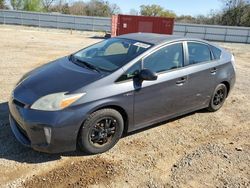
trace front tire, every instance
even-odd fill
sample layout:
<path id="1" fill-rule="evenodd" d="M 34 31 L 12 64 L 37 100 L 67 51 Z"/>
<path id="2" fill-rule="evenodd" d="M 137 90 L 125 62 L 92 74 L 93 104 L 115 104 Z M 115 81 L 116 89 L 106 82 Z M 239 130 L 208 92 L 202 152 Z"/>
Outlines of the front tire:
<path id="1" fill-rule="evenodd" d="M 207 108 L 209 112 L 214 112 L 220 109 L 223 105 L 226 99 L 228 93 L 227 86 L 226 88 L 225 84 L 219 84 L 215 89 L 215 90 L 212 97 L 208 108 Z"/>
<path id="2" fill-rule="evenodd" d="M 96 154 L 105 152 L 112 148 L 119 140 L 121 137 L 123 132 L 124 126 L 124 122 L 122 117 L 120 113 L 116 110 L 107 108 L 108 109 L 102 109 L 95 112 L 90 115 L 84 123 L 80 131 L 80 133 L 78 139 L 78 143 L 80 150 L 88 154 Z"/>

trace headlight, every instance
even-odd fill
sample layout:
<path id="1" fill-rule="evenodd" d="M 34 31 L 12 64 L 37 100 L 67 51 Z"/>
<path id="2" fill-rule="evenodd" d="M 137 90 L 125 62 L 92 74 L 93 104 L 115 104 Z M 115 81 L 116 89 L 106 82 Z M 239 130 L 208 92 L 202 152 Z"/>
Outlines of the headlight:
<path id="1" fill-rule="evenodd" d="M 51 94 L 42 97 L 32 104 L 31 109 L 41 110 L 48 111 L 54 111 L 61 110 L 69 106 L 80 98 L 86 94 L 87 93 L 69 94 L 68 95 L 64 92 L 59 93 Z"/>

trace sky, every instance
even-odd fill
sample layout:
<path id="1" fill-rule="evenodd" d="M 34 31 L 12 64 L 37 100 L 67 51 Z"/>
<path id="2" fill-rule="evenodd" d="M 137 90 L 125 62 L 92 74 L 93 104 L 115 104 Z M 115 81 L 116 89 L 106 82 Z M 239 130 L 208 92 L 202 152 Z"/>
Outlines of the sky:
<path id="1" fill-rule="evenodd" d="M 123 14 L 128 13 L 132 9 L 134 9 L 139 10 L 140 5 L 157 4 L 165 8 L 166 9 L 174 11 L 177 15 L 183 15 L 181 14 L 195 16 L 201 14 L 205 15 L 209 13 L 211 9 L 217 10 L 221 10 L 222 4 L 220 0 L 151 0 L 153 1 L 145 0 L 109 0 L 110 3 L 116 3 L 121 9 Z"/>

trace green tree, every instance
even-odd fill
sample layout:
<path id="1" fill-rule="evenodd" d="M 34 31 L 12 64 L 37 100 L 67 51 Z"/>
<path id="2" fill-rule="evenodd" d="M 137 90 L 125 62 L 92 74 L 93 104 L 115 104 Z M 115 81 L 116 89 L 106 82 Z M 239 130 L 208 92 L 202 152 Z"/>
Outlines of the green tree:
<path id="1" fill-rule="evenodd" d="M 4 9 L 5 7 L 5 0 L 0 0 L 0 9 Z"/>
<path id="2" fill-rule="evenodd" d="M 10 0 L 10 3 L 13 9 L 16 10 L 21 10 L 23 7 L 23 0 Z"/>
<path id="3" fill-rule="evenodd" d="M 205 24 L 220 25 L 241 26 L 243 26 L 250 27 L 250 2 L 246 0 L 221 0 L 219 1 L 223 2 L 223 6 L 222 10 L 218 11 L 211 10 L 209 14 L 207 16 L 201 15 L 194 17 L 185 16 L 181 16 L 176 19 L 178 22 L 191 23 Z"/>
<path id="4" fill-rule="evenodd" d="M 55 4 L 53 0 L 53 3 L 48 9 L 48 11 L 64 13 L 65 14 L 84 15 L 91 16 L 110 17 L 111 15 L 120 13 L 121 12 L 120 7 L 116 4 L 109 3 L 108 1 L 100 0 L 90 0 L 86 2 L 82 1 L 83 0 L 78 0 L 72 3 L 65 3 L 68 1 L 62 0 L 55 0 L 56 2 Z M 45 0 L 51 2 L 52 0 Z"/>
<path id="5" fill-rule="evenodd" d="M 41 0 L 23 0 L 23 10 L 28 11 L 41 11 L 42 9 L 42 4 Z"/>
<path id="6" fill-rule="evenodd" d="M 55 1 L 56 0 L 42 0 L 43 9 L 47 12 L 48 12 L 51 6 Z"/>
<path id="7" fill-rule="evenodd" d="M 177 15 L 173 12 L 168 10 L 165 10 L 160 13 L 160 17 L 166 17 L 175 18 L 176 16 Z"/>
<path id="8" fill-rule="evenodd" d="M 249 19 L 250 11 L 249 7 L 250 5 L 248 1 L 242 0 L 225 0 L 224 3 L 224 8 L 222 14 L 221 24 L 225 25 L 238 26 L 249 26 Z"/>
<path id="9" fill-rule="evenodd" d="M 154 4 L 150 5 L 141 5 L 140 8 L 140 14 L 144 16 L 152 16 L 169 17 L 176 17 L 176 14 L 174 12 L 167 10 L 166 10 L 162 7 L 159 5 Z"/>
<path id="10" fill-rule="evenodd" d="M 4 9 L 5 7 L 5 0 L 0 0 L 0 9 Z"/>
<path id="11" fill-rule="evenodd" d="M 109 5 L 111 15 L 115 14 L 119 14 L 121 11 L 120 7 L 116 4 L 109 4 L 108 2 L 108 7 Z"/>
<path id="12" fill-rule="evenodd" d="M 158 5 L 152 4 L 154 5 L 141 5 L 140 8 L 140 14 L 146 16 L 160 16 L 160 14 L 163 10 L 164 12 L 164 8 Z"/>
<path id="13" fill-rule="evenodd" d="M 89 16 L 99 16 L 108 17 L 112 15 L 113 14 L 118 14 L 120 12 L 120 8 L 115 4 L 111 4 L 107 1 L 99 0 L 92 0 L 88 2 L 86 6 L 86 14 Z"/>
<path id="14" fill-rule="evenodd" d="M 219 0 L 223 3 L 224 9 L 228 10 L 233 9 L 240 6 L 243 6 L 247 3 L 249 2 L 246 0 Z"/>
<path id="15" fill-rule="evenodd" d="M 182 16 L 178 16 L 176 19 L 177 22 L 186 23 L 195 23 L 196 18 L 189 15 L 180 15 Z"/>
<path id="16" fill-rule="evenodd" d="M 62 9 L 65 3 L 63 0 L 58 0 L 55 4 L 51 5 L 49 9 L 50 12 L 58 12 L 62 13 Z"/>
<path id="17" fill-rule="evenodd" d="M 81 1 L 76 1 L 78 2 L 74 2 L 69 8 L 70 14 L 79 15 L 86 15 L 86 5 L 85 3 Z"/>
<path id="18" fill-rule="evenodd" d="M 241 25 L 246 27 L 250 27 L 250 5 L 246 5 L 248 6 L 245 6 L 245 8 L 243 12 L 243 16 L 241 18 Z"/>
<path id="19" fill-rule="evenodd" d="M 86 10 L 86 14 L 89 16 L 109 16 L 109 8 L 105 2 L 100 0 L 91 0 L 91 1 L 87 3 Z"/>
<path id="20" fill-rule="evenodd" d="M 65 14 L 69 14 L 70 12 L 69 6 L 67 2 L 66 5 L 65 3 L 62 7 L 62 13 Z"/>

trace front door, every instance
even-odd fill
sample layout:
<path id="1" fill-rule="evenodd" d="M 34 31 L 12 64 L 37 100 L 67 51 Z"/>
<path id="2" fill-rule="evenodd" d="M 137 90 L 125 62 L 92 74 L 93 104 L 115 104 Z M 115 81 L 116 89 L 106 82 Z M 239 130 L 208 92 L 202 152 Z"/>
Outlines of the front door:
<path id="1" fill-rule="evenodd" d="M 142 83 L 138 83 L 134 93 L 134 124 L 138 127 L 142 127 L 147 125 L 161 120 L 165 118 L 184 111 L 187 107 L 186 98 L 187 97 L 186 91 L 188 88 L 188 77 L 186 71 L 183 69 L 184 63 L 183 43 L 174 43 L 161 48 L 155 52 L 143 59 L 143 68 L 146 68 L 158 73 L 158 79 L 155 81 L 143 81 Z"/>

